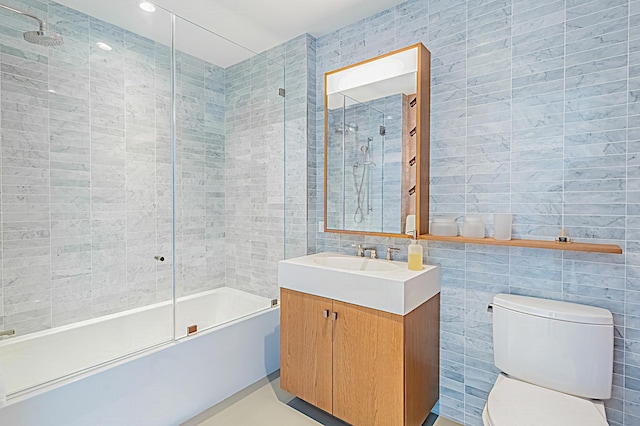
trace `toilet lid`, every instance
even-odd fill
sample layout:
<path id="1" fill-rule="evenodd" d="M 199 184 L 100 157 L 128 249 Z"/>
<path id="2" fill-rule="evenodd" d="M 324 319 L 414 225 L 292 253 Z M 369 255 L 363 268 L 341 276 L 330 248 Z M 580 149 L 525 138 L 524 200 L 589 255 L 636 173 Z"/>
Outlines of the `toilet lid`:
<path id="1" fill-rule="evenodd" d="M 487 415 L 491 426 L 541 426 L 608 426 L 604 413 L 599 410 L 595 403 L 589 400 L 555 391 L 507 377 L 501 374 L 489 395 L 487 405 Z"/>

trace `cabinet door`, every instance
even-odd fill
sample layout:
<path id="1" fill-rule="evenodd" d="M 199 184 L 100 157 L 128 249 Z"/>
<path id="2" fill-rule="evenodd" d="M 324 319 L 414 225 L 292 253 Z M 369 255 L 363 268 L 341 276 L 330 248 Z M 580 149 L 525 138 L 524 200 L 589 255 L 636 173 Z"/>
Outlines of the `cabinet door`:
<path id="1" fill-rule="evenodd" d="M 404 424 L 403 343 L 403 320 L 402 316 L 392 314 L 341 302 L 333 301 L 333 309 L 337 316 L 334 323 L 333 415 L 351 424 L 357 426 L 364 425 L 395 426 Z"/>
<path id="2" fill-rule="evenodd" d="M 294 395 L 327 412 L 332 413 L 332 322 L 330 316 L 332 309 L 332 300 L 286 289 L 281 289 L 281 363 L 280 380 L 281 388 Z M 330 315 L 325 318 L 325 310 Z"/>

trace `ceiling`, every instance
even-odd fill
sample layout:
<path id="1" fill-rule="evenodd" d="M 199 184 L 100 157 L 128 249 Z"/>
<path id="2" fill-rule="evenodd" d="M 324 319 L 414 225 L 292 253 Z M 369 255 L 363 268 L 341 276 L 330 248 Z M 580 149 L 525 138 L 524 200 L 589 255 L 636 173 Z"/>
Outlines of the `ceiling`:
<path id="1" fill-rule="evenodd" d="M 188 20 L 176 19 L 176 48 L 220 66 L 226 67 L 305 33 L 318 37 L 402 2 L 397 0 L 185 0 L 154 0 L 154 4 Z M 170 41 L 170 14 L 160 8 L 151 14 L 138 9 L 139 0 L 57 0 L 57 2 L 92 16 L 168 45 Z M 194 23 L 220 35 L 213 35 L 187 21 Z"/>

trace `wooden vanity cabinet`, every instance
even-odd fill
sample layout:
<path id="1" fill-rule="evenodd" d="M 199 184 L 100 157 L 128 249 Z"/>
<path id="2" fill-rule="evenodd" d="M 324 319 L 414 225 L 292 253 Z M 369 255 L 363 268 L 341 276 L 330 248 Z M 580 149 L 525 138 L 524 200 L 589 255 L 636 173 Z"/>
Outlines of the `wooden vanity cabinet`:
<path id="1" fill-rule="evenodd" d="M 332 341 L 333 325 L 329 318 L 332 308 L 332 300 L 304 293 L 289 290 L 281 289 L 281 358 L 280 365 L 281 369 L 280 382 L 282 388 L 315 406 L 331 414 L 333 404 L 332 397 L 332 364 L 333 354 Z"/>
<path id="2" fill-rule="evenodd" d="M 421 425 L 438 399 L 439 385 L 439 293 L 405 316 L 394 314 L 282 288 L 281 297 L 281 387 L 288 392 L 355 426 L 392 426 L 396 425 L 417 426 Z"/>

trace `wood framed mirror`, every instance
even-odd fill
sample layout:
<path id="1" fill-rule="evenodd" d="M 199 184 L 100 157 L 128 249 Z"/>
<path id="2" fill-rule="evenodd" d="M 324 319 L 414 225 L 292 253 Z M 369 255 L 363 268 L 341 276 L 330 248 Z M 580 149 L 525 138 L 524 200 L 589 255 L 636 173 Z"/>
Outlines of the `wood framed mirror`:
<path id="1" fill-rule="evenodd" d="M 343 68 L 325 73 L 324 150 L 324 230 L 329 232 L 397 237 L 413 237 L 414 230 L 419 235 L 428 233 L 429 186 L 430 52 L 421 43 L 401 49 Z"/>

